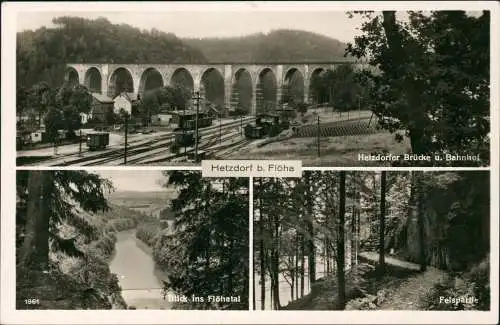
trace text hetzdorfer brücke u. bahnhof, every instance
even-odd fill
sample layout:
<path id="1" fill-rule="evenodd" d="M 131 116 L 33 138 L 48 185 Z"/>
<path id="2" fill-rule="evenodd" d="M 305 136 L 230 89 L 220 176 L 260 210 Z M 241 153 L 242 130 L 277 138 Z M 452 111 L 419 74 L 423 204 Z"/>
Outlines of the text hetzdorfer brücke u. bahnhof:
<path id="1" fill-rule="evenodd" d="M 464 161 L 479 161 L 480 159 L 479 155 L 469 155 L 449 154 L 449 153 L 438 155 L 412 154 L 367 154 L 361 153 L 357 155 L 359 161 L 398 161 L 402 160 L 407 161 Z"/>

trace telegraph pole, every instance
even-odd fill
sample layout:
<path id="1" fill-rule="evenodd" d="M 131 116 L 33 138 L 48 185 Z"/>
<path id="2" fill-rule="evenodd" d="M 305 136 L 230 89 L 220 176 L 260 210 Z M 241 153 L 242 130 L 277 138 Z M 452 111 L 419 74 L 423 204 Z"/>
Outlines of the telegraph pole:
<path id="1" fill-rule="evenodd" d="M 126 114 L 125 117 L 125 140 L 124 157 L 124 165 L 128 164 L 127 163 L 127 155 L 128 137 L 128 114 Z"/>
<path id="2" fill-rule="evenodd" d="M 201 99 L 199 91 L 196 91 L 193 98 L 196 102 L 196 107 L 195 126 L 195 162 L 198 162 L 198 136 L 199 132 L 198 127 L 198 119 L 199 109 L 200 99 Z"/>
<path id="3" fill-rule="evenodd" d="M 362 96 L 358 95 L 358 116 L 361 117 L 361 97 Z"/>
<path id="4" fill-rule="evenodd" d="M 320 118 L 318 115 L 317 120 L 317 147 L 318 157 L 320 157 Z"/>
<path id="5" fill-rule="evenodd" d="M 181 139 L 185 139 L 183 141 L 184 145 L 184 156 L 186 156 L 187 149 L 185 140 L 186 139 L 186 128 L 187 127 L 183 126 L 182 127 L 183 138 Z M 186 115 L 186 108 L 184 105 L 183 112 L 183 118 L 182 116 L 183 120 Z M 179 117 L 179 121 L 181 120 Z"/>
<path id="6" fill-rule="evenodd" d="M 79 133 L 79 154 L 81 157 L 82 153 L 82 132 L 80 128 Z"/>

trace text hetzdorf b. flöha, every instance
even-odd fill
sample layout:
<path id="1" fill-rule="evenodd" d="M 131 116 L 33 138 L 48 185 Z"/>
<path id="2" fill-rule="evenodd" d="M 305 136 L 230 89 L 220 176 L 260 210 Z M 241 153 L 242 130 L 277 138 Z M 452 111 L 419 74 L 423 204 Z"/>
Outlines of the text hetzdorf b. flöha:
<path id="1" fill-rule="evenodd" d="M 256 177 L 302 177 L 302 165 L 301 161 L 281 160 L 228 160 L 206 160 L 202 162 L 202 173 L 203 177 L 247 177 L 251 176 Z"/>

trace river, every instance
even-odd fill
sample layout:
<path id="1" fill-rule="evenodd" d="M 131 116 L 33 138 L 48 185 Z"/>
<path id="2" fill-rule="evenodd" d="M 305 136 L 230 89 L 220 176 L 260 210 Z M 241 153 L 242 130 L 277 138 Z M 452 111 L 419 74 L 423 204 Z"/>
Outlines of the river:
<path id="1" fill-rule="evenodd" d="M 135 237 L 135 230 L 130 230 L 117 233 L 117 241 L 115 247 L 115 253 L 110 263 L 110 270 L 118 276 L 119 282 L 122 289 L 122 296 L 129 307 L 133 306 L 138 309 L 171 309 L 171 303 L 162 299 L 162 284 L 161 280 L 166 277 L 161 271 L 156 268 L 151 253 L 151 249 L 141 241 Z"/>

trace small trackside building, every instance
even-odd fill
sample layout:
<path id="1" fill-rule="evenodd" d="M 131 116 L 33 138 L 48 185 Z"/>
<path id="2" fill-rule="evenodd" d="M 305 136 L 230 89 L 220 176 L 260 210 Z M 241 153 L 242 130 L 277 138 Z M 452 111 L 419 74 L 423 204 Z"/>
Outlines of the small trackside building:
<path id="1" fill-rule="evenodd" d="M 115 114 L 118 114 L 123 110 L 129 114 L 129 116 L 133 116 L 135 112 L 139 102 L 138 99 L 138 95 L 133 93 L 129 93 L 123 92 L 117 96 L 113 99 L 114 103 L 114 107 L 113 110 Z"/>
<path id="2" fill-rule="evenodd" d="M 91 93 L 92 97 L 90 114 L 89 118 L 95 121 L 102 123 L 107 123 L 110 116 L 114 110 L 114 103 L 115 103 L 113 99 L 105 95 L 98 93 Z"/>

